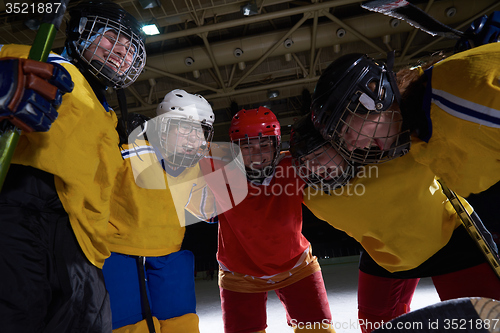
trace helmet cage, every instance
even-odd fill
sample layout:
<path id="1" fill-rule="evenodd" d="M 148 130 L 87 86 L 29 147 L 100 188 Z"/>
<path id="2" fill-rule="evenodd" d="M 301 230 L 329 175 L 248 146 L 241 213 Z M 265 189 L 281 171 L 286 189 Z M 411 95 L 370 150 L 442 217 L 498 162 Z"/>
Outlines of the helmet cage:
<path id="1" fill-rule="evenodd" d="M 323 82 L 318 82 L 315 93 L 318 92 L 318 95 L 313 97 L 312 107 L 313 121 L 325 139 L 332 139 L 334 130 L 341 118 L 343 112 L 347 105 L 358 100 L 361 95 L 357 92 L 362 92 L 374 102 L 374 110 L 381 112 L 387 110 L 393 103 L 399 93 L 398 88 L 393 77 L 394 73 L 383 63 L 379 63 L 365 55 L 357 55 L 349 66 L 341 74 L 335 71 L 335 62 L 331 64 L 330 73 L 325 72 Z M 327 86 L 325 90 L 320 93 L 321 85 Z"/>
<path id="2" fill-rule="evenodd" d="M 191 119 L 186 119 L 172 118 L 167 115 L 158 117 L 158 132 L 160 140 L 160 146 L 167 162 L 172 165 L 182 167 L 191 167 L 198 163 L 203 158 L 207 155 L 213 136 L 214 130 L 212 125 L 206 122 L 202 122 Z"/>
<path id="3" fill-rule="evenodd" d="M 306 154 L 292 158 L 292 164 L 297 171 L 299 177 L 305 181 L 311 187 L 322 190 L 328 193 L 347 184 L 355 175 L 356 168 L 346 160 L 336 151 L 334 155 L 330 154 L 333 150 L 331 144 L 326 141 L 310 151 Z M 342 157 L 343 166 L 334 160 Z M 331 165 L 327 167 L 330 163 Z"/>
<path id="4" fill-rule="evenodd" d="M 355 93 L 358 97 L 350 101 L 341 114 L 340 119 L 333 131 L 332 136 L 332 145 L 347 159 L 353 162 L 364 164 L 382 163 L 404 155 L 409 151 L 411 143 L 410 132 L 408 129 L 404 129 L 401 112 L 393 110 L 389 110 L 380 112 L 367 109 L 360 100 L 360 97 L 364 92 L 359 91 Z M 355 139 L 348 142 L 345 137 L 349 131 L 351 139 L 354 135 Z M 353 126 L 354 122 L 362 124 Z M 362 131 L 366 128 L 365 132 Z"/>
<path id="5" fill-rule="evenodd" d="M 78 27 L 72 29 L 78 29 L 78 35 L 74 30 L 70 35 L 79 37 L 69 41 L 70 57 L 78 59 L 79 63 L 105 85 L 115 88 L 124 88 L 132 84 L 138 77 L 141 73 L 145 65 L 146 59 L 146 55 L 145 46 L 142 37 L 116 20 L 96 15 L 87 15 L 80 18 Z M 99 49 L 106 49 L 104 57 L 98 56 L 96 52 Z M 105 39 L 112 45 L 110 49 L 102 45 Z M 124 50 L 118 54 L 117 48 L 122 46 Z M 95 46 L 94 52 L 88 51 L 90 46 Z M 128 40 L 127 44 L 122 44 L 123 37 Z M 129 54 L 132 54 L 131 58 L 127 60 Z M 113 30 L 114 34 L 108 32 Z"/>
<path id="6" fill-rule="evenodd" d="M 231 151 L 233 157 L 237 157 L 241 152 L 243 164 L 242 166 L 240 161 L 235 158 L 239 167 L 246 172 L 247 178 L 250 180 L 261 181 L 273 175 L 275 170 L 280 153 L 280 136 L 276 135 L 272 135 L 264 136 L 261 135 L 253 137 L 248 137 L 232 140 Z M 245 164 L 245 159 L 250 162 L 249 166 Z M 264 162 L 267 165 L 261 166 Z"/>

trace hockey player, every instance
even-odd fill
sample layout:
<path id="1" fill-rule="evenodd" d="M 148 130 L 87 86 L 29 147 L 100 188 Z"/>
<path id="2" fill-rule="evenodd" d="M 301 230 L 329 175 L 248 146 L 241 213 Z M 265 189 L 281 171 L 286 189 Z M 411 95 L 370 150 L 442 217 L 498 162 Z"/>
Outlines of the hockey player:
<path id="1" fill-rule="evenodd" d="M 332 153 L 335 159 L 321 161 L 317 158 L 324 150 L 324 145 L 331 145 L 314 128 L 310 118 L 306 117 L 294 125 L 291 136 L 291 152 L 297 169 L 312 171 L 313 167 L 331 170 L 330 175 L 336 175 L 335 179 L 324 173 L 315 173 L 315 183 L 304 177 L 307 171 L 299 171 L 311 186 L 305 197 L 305 204 L 317 217 L 326 221 L 335 228 L 342 230 L 359 242 L 364 248 L 359 263 L 358 300 L 359 318 L 364 332 L 368 332 L 393 318 L 409 311 L 413 294 L 420 278 L 431 276 L 441 300 L 470 296 L 500 298 L 500 281 L 461 223 L 455 211 L 441 190 L 431 170 L 427 167 L 416 162 L 411 151 L 399 159 L 373 167 L 367 166 L 353 173 L 348 161 L 340 162 L 339 157 Z M 354 175 L 349 184 L 344 182 Z M 348 192 L 346 188 L 355 189 Z"/>
<path id="2" fill-rule="evenodd" d="M 390 72 L 382 65 L 363 56 L 347 56 L 332 64 L 318 83 L 313 103 L 314 119 L 319 127 L 325 124 L 322 128 L 323 134 L 334 139 L 332 143 L 349 159 L 361 163 L 373 163 L 389 160 L 387 164 L 380 164 L 378 168 L 378 183 L 386 182 L 390 185 L 379 186 L 383 192 L 373 196 L 385 199 L 380 203 L 377 199 L 376 204 L 363 203 L 363 199 L 370 200 L 366 193 L 352 202 L 358 202 L 356 212 L 361 213 L 360 207 L 383 207 L 388 194 L 387 188 L 396 188 L 412 179 L 418 179 L 417 174 L 418 169 L 427 172 L 427 177 L 433 181 L 437 168 L 447 163 L 458 147 L 450 144 L 447 149 L 442 148 L 441 154 L 423 153 L 432 146 L 428 145 L 415 139 L 414 144 L 408 156 L 401 156 L 408 152 L 410 130 L 405 130 L 406 120 L 418 130 L 412 133 L 424 135 L 426 126 L 416 127 L 421 123 L 414 120 L 423 120 L 424 124 L 428 120 L 410 117 L 418 113 L 409 113 L 409 120 L 404 111 L 402 116 L 396 103 L 392 103 L 397 99 L 397 92 L 394 88 L 395 81 L 390 78 Z M 373 247 L 372 252 L 367 251 L 377 263 L 389 271 L 395 271 L 389 265 L 403 263 L 400 259 L 392 258 L 394 251 L 402 252 L 405 248 L 411 247 L 414 254 L 401 256 L 401 258 L 417 258 L 430 260 L 435 256 L 423 255 L 429 247 L 422 246 L 423 243 L 430 242 L 438 247 L 437 258 L 446 254 L 446 250 L 438 250 L 447 243 L 443 249 L 456 247 L 462 249 L 471 239 L 465 234 L 463 241 L 456 242 L 458 236 L 463 233 L 463 228 L 458 226 L 457 218 L 448 220 L 456 222 L 457 226 L 449 222 L 443 225 L 439 223 L 434 225 L 435 233 L 430 226 L 423 234 L 427 236 L 417 242 L 405 242 L 395 227 L 390 227 L 383 237 L 379 236 L 359 234 L 356 238 L 364 245 L 367 243 Z M 444 294 L 440 291 L 440 297 L 446 300 L 450 297 L 467 296 L 481 296 L 499 298 L 494 294 L 498 288 L 491 288 L 499 282 L 494 276 L 492 271 L 484 264 L 480 266 L 469 266 L 468 271 L 473 274 L 485 278 L 487 274 L 480 271 L 481 267 L 489 272 L 491 279 L 491 283 L 483 285 L 484 290 L 469 291 L 461 290 L 464 286 L 451 283 L 446 284 L 445 288 L 454 288 L 459 294 L 455 292 Z M 456 118 L 448 121 L 455 123 L 455 130 L 468 130 L 471 137 L 478 145 L 477 150 L 485 152 L 492 149 L 478 133 L 472 133 L 473 127 L 483 133 L 493 133 L 494 128 L 484 128 L 462 120 L 463 124 Z M 455 176 L 455 169 L 441 174 L 445 176 L 465 194 L 478 190 L 479 177 L 494 179 L 494 174 L 477 175 L 472 172 L 470 178 L 475 178 L 476 182 L 466 179 L 462 181 L 449 176 Z M 435 150 L 443 141 L 442 134 L 453 130 L 442 126 L 442 118 L 450 117 L 435 104 L 434 111 L 430 113 L 433 127 L 432 137 L 438 136 L 442 139 L 432 143 Z M 430 189 L 434 196 L 438 195 L 443 196 L 438 186 L 432 186 L 431 182 L 427 181 L 425 187 L 422 182 L 409 187 L 411 191 L 399 192 L 396 198 L 407 197 L 415 193 L 415 188 L 420 188 L 426 196 Z M 369 298 L 359 299 L 360 312 L 383 317 L 384 313 L 378 310 L 376 306 L 371 306 L 370 302 L 377 305 L 377 298 L 384 299 L 378 295 L 370 300 Z M 362 280 L 375 280 L 376 276 L 385 277 L 391 277 L 375 268 L 361 265 L 361 271 L 371 275 L 360 274 L 360 289 L 366 284 Z M 474 165 L 478 167 L 480 163 L 485 163 L 491 168 L 495 168 L 490 155 L 482 159 L 473 161 L 468 158 L 461 164 L 457 164 L 457 169 L 466 174 L 467 169 Z M 397 214 L 397 210 L 386 208 L 380 226 L 391 223 L 388 217 Z M 461 147 L 465 157 L 476 153 L 468 143 Z M 442 266 L 451 271 L 438 277 L 450 278 L 448 273 L 458 269 L 451 262 Z M 428 274 L 422 271 L 417 260 L 416 265 L 407 268 L 416 269 L 418 274 Z M 346 102 L 337 112 L 333 111 L 341 98 Z M 403 94 L 401 103 L 402 111 L 405 103 L 409 103 L 408 95 Z M 326 220 L 330 211 L 326 210 L 317 214 Z M 413 170 L 403 173 L 406 177 L 393 182 L 403 170 Z M 423 212 L 403 214 L 405 216 L 420 216 Z M 371 213 L 365 218 L 370 220 L 379 215 Z M 358 180 L 360 185 L 367 181 L 365 188 L 368 192 L 368 180 Z M 425 163 L 423 156 L 436 162 L 434 163 Z M 320 205 L 321 200 L 313 199 L 318 201 L 318 210 L 327 209 Z M 401 167 L 405 162 L 412 162 L 413 166 L 409 165 L 405 168 Z M 433 267 L 430 276 L 440 272 L 434 270 L 439 264 Z M 443 208 L 434 216 L 442 218 Z M 490 93 L 495 88 L 490 85 L 486 85 L 485 90 L 490 89 Z M 422 202 L 421 196 L 417 196 L 413 202 Z M 390 171 L 393 167 L 394 173 L 382 173 L 385 169 Z M 463 260 L 469 265 L 473 265 L 475 261 Z M 435 99 L 435 103 L 443 106 L 440 99 Z M 388 248 L 388 239 L 395 249 Z M 460 275 L 465 276 L 466 271 L 457 271 Z M 436 204 L 446 199 L 434 199 Z M 374 255 L 375 250 L 381 252 L 381 256 Z M 422 225 L 423 218 L 419 218 L 418 226 Z M 394 223 L 401 223 L 401 219 L 394 219 Z M 451 75 L 456 75 L 460 70 L 456 69 Z M 455 257 L 457 252 L 452 252 L 450 257 Z M 391 241 L 391 229 L 395 233 Z M 397 264 L 395 270 L 403 270 Z M 429 235 L 440 238 L 432 240 Z M 373 283 L 375 291 L 379 284 Z M 424 205 L 421 209 L 426 210 L 428 205 Z M 360 291 L 359 296 L 367 294 Z M 384 258 L 389 261 L 384 265 Z M 394 259 L 395 263 L 391 263 L 390 259 Z M 495 95 L 489 101 L 494 101 Z M 413 105 L 418 104 L 413 99 Z M 435 69 L 442 63 L 436 64 Z M 411 234 L 420 235 L 413 231 Z M 338 89 L 331 89 L 335 85 Z M 433 220 L 428 218 L 427 223 Z M 363 220 L 360 215 L 359 222 Z M 474 62 L 468 62 L 469 66 Z M 439 72 L 443 78 L 443 72 Z M 392 276 L 397 277 L 399 273 Z M 338 207 L 348 207 L 344 205 Z M 386 280 L 390 282 L 396 280 Z"/>
<path id="3" fill-rule="evenodd" d="M 264 332 L 266 327 L 266 307 L 267 293 L 273 289 L 285 306 L 288 324 L 294 328 L 296 332 L 310 330 L 317 332 L 333 332 L 330 310 L 321 271 L 316 257 L 312 255 L 310 244 L 302 234 L 302 191 L 304 184 L 292 169 L 290 156 L 280 156 L 280 124 L 272 111 L 264 107 L 240 111 L 232 118 L 229 134 L 233 149 L 233 157 L 241 155 L 240 168 L 224 168 L 223 159 L 206 159 L 199 162 L 208 184 L 215 196 L 219 213 L 219 237 L 217 259 L 220 265 L 219 278 L 221 302 L 225 332 Z M 248 179 L 227 186 L 207 176 L 223 169 L 226 173 L 226 178 L 230 181 L 236 177 L 243 169 Z M 229 193 L 236 197 L 238 192 L 247 194 L 243 200 L 233 207 L 229 207 Z"/>
<path id="4" fill-rule="evenodd" d="M 364 164 L 377 163 L 396 158 L 407 152 L 412 138 L 413 155 L 416 161 L 427 166 L 455 192 L 465 197 L 472 193 L 478 193 L 485 190 L 500 180 L 500 153 L 496 148 L 500 142 L 500 90 L 496 82 L 500 72 L 500 43 L 492 43 L 456 54 L 435 64 L 424 72 L 420 67 L 401 71 L 397 74 L 402 96 L 399 100 L 399 91 L 391 69 L 384 64 L 360 54 L 345 55 L 332 63 L 319 80 L 312 105 L 313 121 L 324 137 L 332 140 L 338 151 L 348 159 Z"/>
<path id="5" fill-rule="evenodd" d="M 133 82 L 144 66 L 145 60 L 144 46 L 137 21 L 116 4 L 101 1 L 81 4 L 70 11 L 66 45 L 71 63 L 61 56 L 50 53 L 47 64 L 23 60 L 28 56 L 29 46 L 3 45 L 0 50 L 1 117 L 18 118 L 14 123 L 23 130 L 0 196 L 0 242 L 3 246 L 0 256 L 1 273 L 0 308 L 2 315 L 2 332 L 109 332 L 111 328 L 109 298 L 105 289 L 101 268 L 109 252 L 105 240 L 109 214 L 109 201 L 114 178 L 121 161 L 118 146 L 118 136 L 115 130 L 116 117 L 113 111 L 108 109 L 103 92 L 107 86 L 118 88 Z M 83 54 L 103 36 L 102 27 L 112 28 L 115 35 L 106 39 L 112 43 L 100 43 L 95 54 L 103 54 L 100 65 L 91 68 L 92 56 Z M 49 82 L 37 81 L 25 90 L 21 83 L 30 72 Z M 57 89 L 59 97 L 66 92 L 58 109 L 59 115 L 47 132 L 56 114 L 53 94 Z M 122 40 L 133 55 L 134 61 L 127 65 Z M 22 96 L 18 108 L 13 107 L 16 96 Z"/>
<path id="6" fill-rule="evenodd" d="M 122 145 L 123 164 L 113 189 L 110 222 L 108 228 L 108 242 L 112 254 L 106 261 L 103 269 L 106 285 L 110 295 L 114 332 L 150 332 L 153 326 L 156 332 L 188 333 L 199 332 L 194 289 L 194 255 L 188 250 L 180 250 L 185 230 L 185 207 L 191 202 L 203 219 L 213 218 L 214 208 L 213 197 L 211 203 L 197 163 L 207 152 L 213 133 L 214 114 L 210 105 L 202 96 L 187 93 L 183 90 L 176 89 L 167 94 L 157 108 L 157 118 L 149 121 L 143 116 L 135 115 L 129 125 L 129 143 Z"/>

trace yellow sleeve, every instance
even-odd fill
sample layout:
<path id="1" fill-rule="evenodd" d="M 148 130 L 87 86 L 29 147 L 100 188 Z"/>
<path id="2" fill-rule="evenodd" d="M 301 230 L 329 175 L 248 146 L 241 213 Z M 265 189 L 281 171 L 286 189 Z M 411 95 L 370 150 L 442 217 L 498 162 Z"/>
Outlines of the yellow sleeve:
<path id="1" fill-rule="evenodd" d="M 111 251 L 130 255 L 153 256 L 163 256 L 180 250 L 185 231 L 184 224 L 184 210 L 180 215 L 176 208 L 172 192 L 167 185 L 167 178 L 151 146 L 145 141 L 138 140 L 132 144 L 123 146 L 122 153 L 123 159 L 122 166 L 116 180 L 113 190 L 111 212 L 108 228 L 108 243 Z M 147 183 L 148 187 L 144 187 Z"/>
<path id="2" fill-rule="evenodd" d="M 367 166 L 355 180 L 330 195 L 309 188 L 303 199 L 307 207 L 319 218 L 324 220 L 334 227 L 344 231 L 359 242 L 375 261 L 390 272 L 409 270 L 418 266 L 434 254 L 448 242 L 454 230 L 460 223 L 456 213 L 446 198 L 434 176 L 429 168 L 414 161 L 411 150 L 407 155 L 380 165 Z"/>
<path id="3" fill-rule="evenodd" d="M 69 217 L 73 230 L 81 248 L 90 262 L 100 268 L 110 253 L 105 242 L 108 221 L 111 191 L 114 179 L 122 161 L 118 147 L 118 135 L 115 129 L 117 120 L 114 111 L 107 112 L 95 95 L 87 81 L 76 67 L 59 57 L 62 65 L 68 70 L 75 85 L 73 92 L 64 94 L 62 104 L 58 110 L 59 115 L 48 132 L 22 133 L 11 163 L 31 166 L 54 175 L 56 188 L 60 199 Z M 11 45 L 2 45 L 0 51 L 0 57 L 19 57 L 26 58 L 29 52 L 29 46 Z M 48 57 L 58 57 L 54 53 Z"/>
<path id="4" fill-rule="evenodd" d="M 416 144 L 411 147 L 417 161 L 426 165 L 452 189 L 458 194 L 466 198 L 469 194 L 482 192 L 500 180 L 500 120 L 500 43 L 493 43 L 456 54 L 438 63 L 433 67 L 431 80 L 432 90 L 430 115 L 432 123 L 432 135 L 428 143 L 422 142 Z"/>

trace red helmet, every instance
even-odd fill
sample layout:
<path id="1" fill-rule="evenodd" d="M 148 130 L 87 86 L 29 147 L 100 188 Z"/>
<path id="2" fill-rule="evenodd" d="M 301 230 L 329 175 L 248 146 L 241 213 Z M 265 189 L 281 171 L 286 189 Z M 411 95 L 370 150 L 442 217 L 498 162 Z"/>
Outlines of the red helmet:
<path id="1" fill-rule="evenodd" d="M 276 136 L 279 144 L 281 134 L 279 122 L 273 112 L 267 108 L 262 106 L 257 109 L 246 110 L 244 109 L 240 110 L 232 119 L 229 131 L 230 140 L 234 141 L 239 139 L 263 136 Z"/>

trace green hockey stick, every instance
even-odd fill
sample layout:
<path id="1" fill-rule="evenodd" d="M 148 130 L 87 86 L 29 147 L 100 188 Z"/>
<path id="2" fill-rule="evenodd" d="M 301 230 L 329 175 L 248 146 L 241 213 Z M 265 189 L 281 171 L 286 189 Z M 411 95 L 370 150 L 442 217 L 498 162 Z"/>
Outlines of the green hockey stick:
<path id="1" fill-rule="evenodd" d="M 63 18 L 69 0 L 61 0 L 59 1 L 48 1 L 43 8 L 45 9 L 45 13 L 42 19 L 42 23 L 36 35 L 28 57 L 30 59 L 44 62 L 47 61 L 52 45 Z M 16 147 L 20 136 L 21 130 L 13 125 L 9 123 L 6 127 L 0 134 L 0 192 L 4 182 Z"/>

